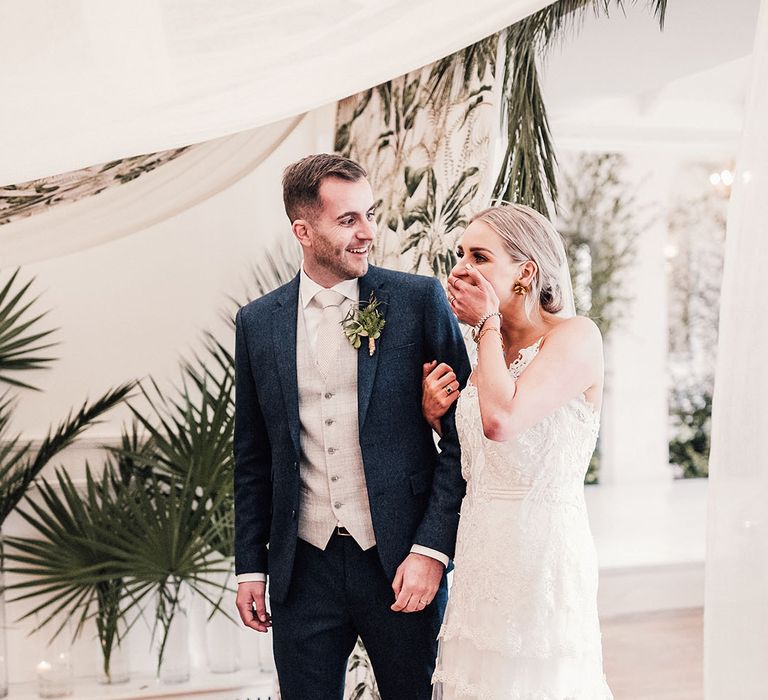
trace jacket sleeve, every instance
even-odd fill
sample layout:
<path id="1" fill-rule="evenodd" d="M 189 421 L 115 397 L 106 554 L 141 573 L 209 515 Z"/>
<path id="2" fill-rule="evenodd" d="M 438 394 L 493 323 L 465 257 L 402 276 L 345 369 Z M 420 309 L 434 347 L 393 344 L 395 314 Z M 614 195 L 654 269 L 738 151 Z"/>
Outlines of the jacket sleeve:
<path id="1" fill-rule="evenodd" d="M 442 436 L 438 444 L 440 451 L 437 460 L 428 507 L 417 531 L 414 543 L 443 553 L 451 559 L 454 555 L 460 505 L 465 493 L 466 485 L 461 474 L 460 448 L 455 422 L 456 401 L 441 420 Z M 445 293 L 437 279 L 431 279 L 428 296 L 424 309 L 424 321 L 425 343 L 429 357 L 450 365 L 456 374 L 461 389 L 465 386 L 471 371 L 465 345 L 456 319 L 448 304 Z"/>
<path id="2" fill-rule="evenodd" d="M 271 450 L 264 419 L 257 397 L 256 387 L 248 350 L 242 308 L 236 315 L 235 352 L 235 398 L 234 463 L 235 543 L 235 574 L 258 573 L 268 573 L 268 546 L 272 507 L 271 466 Z"/>

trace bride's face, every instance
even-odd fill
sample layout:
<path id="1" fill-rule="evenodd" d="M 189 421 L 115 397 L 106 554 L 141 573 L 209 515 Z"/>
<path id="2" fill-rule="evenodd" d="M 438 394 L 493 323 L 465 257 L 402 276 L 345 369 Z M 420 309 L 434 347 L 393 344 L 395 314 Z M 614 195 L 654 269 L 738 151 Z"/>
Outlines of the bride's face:
<path id="1" fill-rule="evenodd" d="M 477 220 L 469 225 L 460 239 L 456 251 L 459 259 L 451 273 L 458 277 L 464 277 L 466 265 L 471 264 L 489 281 L 499 299 L 502 308 L 513 296 L 512 288 L 519 278 L 524 263 L 516 262 L 507 251 L 502 240 L 497 233 L 484 222 Z"/>

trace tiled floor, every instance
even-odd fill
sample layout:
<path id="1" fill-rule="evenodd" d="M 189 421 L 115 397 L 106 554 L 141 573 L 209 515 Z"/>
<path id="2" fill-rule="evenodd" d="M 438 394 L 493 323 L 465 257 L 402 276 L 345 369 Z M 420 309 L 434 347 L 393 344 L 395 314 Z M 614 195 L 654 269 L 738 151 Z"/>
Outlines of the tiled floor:
<path id="1" fill-rule="evenodd" d="M 605 671 L 616 700 L 703 700 L 703 611 L 698 609 L 667 612 L 647 613 L 602 620 L 604 660 Z"/>

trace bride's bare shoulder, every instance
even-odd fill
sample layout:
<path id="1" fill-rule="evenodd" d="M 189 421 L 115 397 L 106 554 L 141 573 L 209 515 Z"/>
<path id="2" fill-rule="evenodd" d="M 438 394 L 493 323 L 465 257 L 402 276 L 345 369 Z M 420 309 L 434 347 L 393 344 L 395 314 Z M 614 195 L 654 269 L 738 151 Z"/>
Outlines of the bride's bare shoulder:
<path id="1" fill-rule="evenodd" d="M 575 316 L 567 319 L 559 319 L 546 335 L 542 344 L 548 341 L 554 344 L 566 344 L 572 348 L 576 344 L 585 348 L 602 349 L 602 335 L 596 323 L 588 317 L 582 316 Z"/>

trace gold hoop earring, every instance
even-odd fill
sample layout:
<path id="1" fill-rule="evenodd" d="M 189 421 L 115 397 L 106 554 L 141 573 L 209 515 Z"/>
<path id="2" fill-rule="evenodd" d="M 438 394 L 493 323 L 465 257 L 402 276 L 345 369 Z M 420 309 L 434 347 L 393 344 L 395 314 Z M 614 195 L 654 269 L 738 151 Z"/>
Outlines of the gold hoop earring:
<path id="1" fill-rule="evenodd" d="M 529 287 L 523 284 L 518 280 L 513 287 L 513 292 L 519 295 L 524 296 L 528 293 Z"/>

